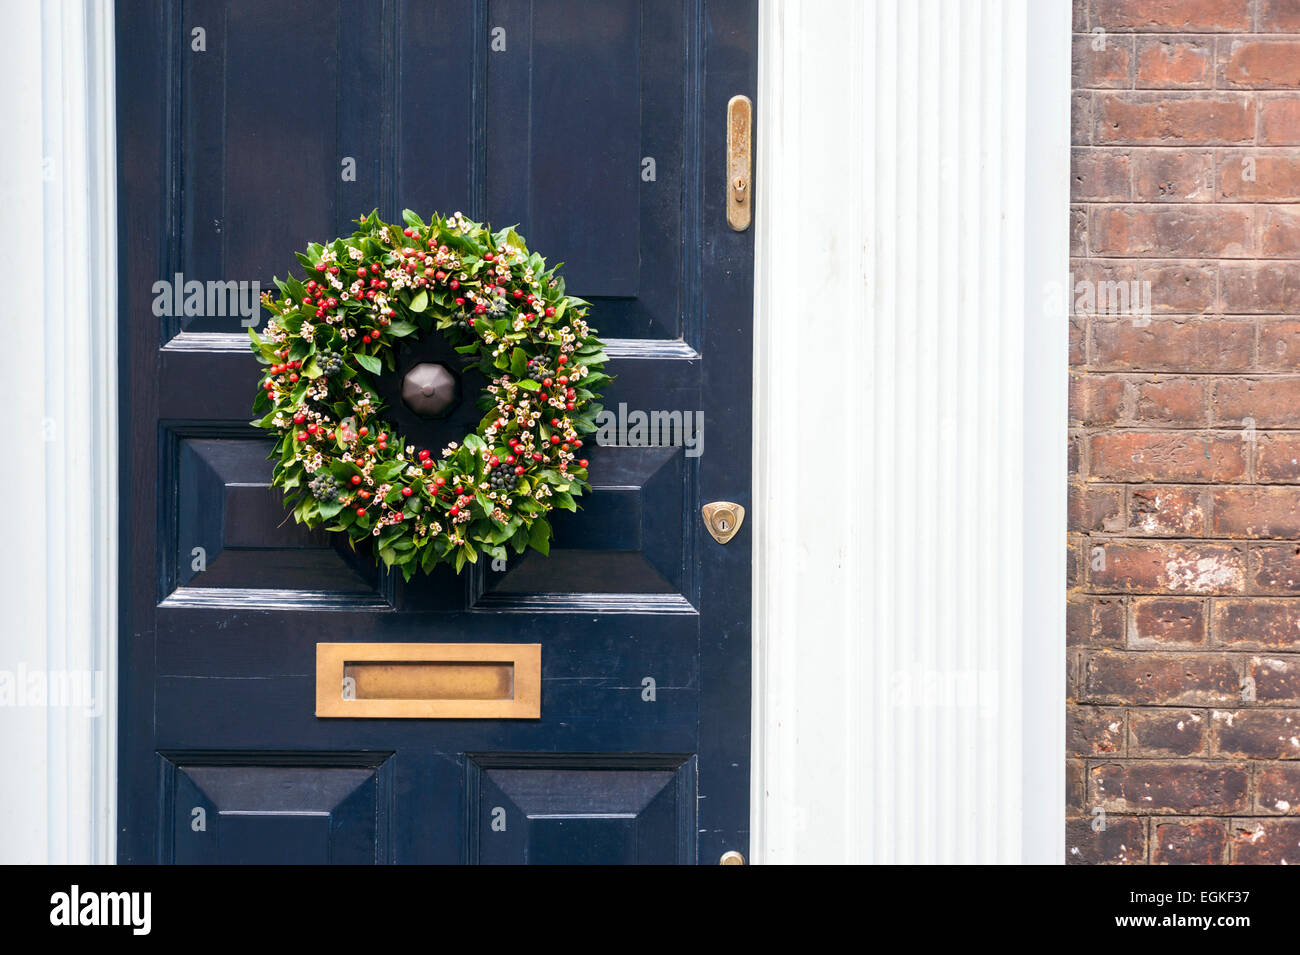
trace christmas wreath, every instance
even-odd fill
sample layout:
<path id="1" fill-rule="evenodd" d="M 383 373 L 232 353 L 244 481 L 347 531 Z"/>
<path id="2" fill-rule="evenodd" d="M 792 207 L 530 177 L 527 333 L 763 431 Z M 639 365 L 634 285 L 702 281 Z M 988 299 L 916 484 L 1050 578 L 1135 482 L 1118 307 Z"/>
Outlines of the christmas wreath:
<path id="1" fill-rule="evenodd" d="M 482 556 L 506 559 L 508 546 L 521 555 L 529 546 L 547 555 L 552 530 L 545 516 L 554 508 L 577 510 L 576 498 L 589 488 L 583 438 L 596 430 L 598 388 L 611 379 L 600 370 L 608 358 L 586 319 L 588 302 L 565 294 L 564 280 L 512 228 L 496 232 L 459 214 L 426 222 L 407 209 L 404 228 L 382 222 L 375 211 L 360 220 L 354 235 L 296 253 L 307 277 L 274 280 L 280 295 L 263 294 L 262 302 L 272 315 L 261 335 L 250 329 L 253 350 L 266 368 L 255 400 L 253 425 L 275 434 L 273 485 L 281 487 L 298 523 L 346 534 L 352 543 L 373 538 L 379 557 L 409 580 L 417 567 L 426 573 L 445 562 L 457 571 Z M 484 412 L 476 430 L 434 452 L 411 445 L 381 417 L 386 407 L 375 389 L 375 377 L 396 370 L 398 346 L 437 330 L 488 380 L 477 406 Z"/>

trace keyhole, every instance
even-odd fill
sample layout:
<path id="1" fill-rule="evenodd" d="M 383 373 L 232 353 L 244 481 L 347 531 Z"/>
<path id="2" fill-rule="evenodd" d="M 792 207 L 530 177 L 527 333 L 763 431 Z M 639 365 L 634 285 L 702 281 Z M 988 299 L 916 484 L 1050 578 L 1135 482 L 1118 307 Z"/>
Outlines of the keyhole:
<path id="1" fill-rule="evenodd" d="M 730 522 L 726 516 L 720 516 L 717 521 L 717 526 L 719 531 L 724 533 L 730 529 Z"/>

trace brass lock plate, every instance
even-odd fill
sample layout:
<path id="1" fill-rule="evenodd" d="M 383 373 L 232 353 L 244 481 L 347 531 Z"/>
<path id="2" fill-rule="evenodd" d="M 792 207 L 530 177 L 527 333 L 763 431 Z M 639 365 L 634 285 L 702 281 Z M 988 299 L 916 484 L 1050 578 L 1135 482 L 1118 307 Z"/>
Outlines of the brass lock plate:
<path id="1" fill-rule="evenodd" d="M 707 530 L 716 541 L 722 544 L 728 543 L 734 536 L 743 522 L 745 514 L 744 506 L 730 502 L 720 501 L 703 505 L 702 512 Z"/>
<path id="2" fill-rule="evenodd" d="M 728 225 L 735 231 L 745 231 L 751 223 L 751 207 L 753 190 L 751 153 L 752 143 L 752 102 L 744 94 L 731 97 L 727 107 L 727 137 L 726 204 Z"/>

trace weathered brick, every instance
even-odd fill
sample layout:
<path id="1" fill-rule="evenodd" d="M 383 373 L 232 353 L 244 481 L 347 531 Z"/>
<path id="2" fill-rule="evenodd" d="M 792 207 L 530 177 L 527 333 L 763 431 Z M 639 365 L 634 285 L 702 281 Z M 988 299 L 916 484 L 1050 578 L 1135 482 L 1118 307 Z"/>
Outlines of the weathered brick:
<path id="1" fill-rule="evenodd" d="M 1122 598 L 1106 597 L 1076 597 L 1067 606 L 1067 646 L 1111 647 L 1120 648 L 1125 644 L 1125 610 Z"/>
<path id="2" fill-rule="evenodd" d="M 1171 709 L 1159 707 L 1148 709 L 1133 709 L 1129 711 L 1128 753 L 1132 756 L 1152 757 L 1171 757 L 1204 755 L 1206 751 L 1206 720 L 1198 711 Z"/>
<path id="3" fill-rule="evenodd" d="M 1225 313 L 1240 314 L 1295 314 L 1300 312 L 1300 262 L 1263 261 L 1246 263 L 1233 262 L 1224 264 L 1220 270 L 1221 308 Z"/>
<path id="4" fill-rule="evenodd" d="M 1070 487 L 1068 497 L 1068 517 L 1070 530 L 1087 533 L 1097 532 L 1116 533 L 1124 529 L 1124 488 L 1117 486 L 1104 486 L 1075 484 Z"/>
<path id="5" fill-rule="evenodd" d="M 1125 714 L 1122 708 L 1074 705 L 1067 708 L 1067 733 L 1066 750 L 1068 755 L 1083 756 L 1121 755 L 1123 751 L 1125 742 Z"/>
<path id="6" fill-rule="evenodd" d="M 1300 711 L 1267 709 L 1215 710 L 1211 716 L 1211 747 L 1216 756 L 1249 759 L 1300 759 Z"/>
<path id="7" fill-rule="evenodd" d="M 1286 650 L 1300 651 L 1300 600 L 1253 598 L 1249 599 L 1220 599 L 1215 601 L 1212 616 L 1214 637 L 1217 644 L 1235 649 Z"/>
<path id="8" fill-rule="evenodd" d="M 1092 427 L 1114 425 L 1122 419 L 1125 394 L 1125 378 L 1115 375 L 1098 375 L 1076 374 L 1069 377 L 1070 423 Z"/>
<path id="9" fill-rule="evenodd" d="M 1245 32 L 1251 29 L 1250 0 L 1092 0 L 1090 7 L 1090 26 L 1102 26 L 1107 30 L 1129 30 L 1150 32 Z"/>
<path id="10" fill-rule="evenodd" d="M 1256 770 L 1254 811 L 1265 814 L 1300 815 L 1300 763 L 1271 763 L 1258 766 Z"/>
<path id="11" fill-rule="evenodd" d="M 1219 656 L 1206 654 L 1124 653 L 1102 650 L 1086 655 L 1084 698 L 1090 702 L 1139 705 L 1225 705 L 1240 702 L 1240 678 L 1231 662 Z"/>
<path id="12" fill-rule="evenodd" d="M 1099 830 L 1093 829 L 1094 825 L 1101 825 L 1101 819 L 1092 817 L 1066 820 L 1066 864 L 1145 864 L 1147 852 L 1145 830 L 1146 820 L 1130 817 L 1107 815 Z"/>
<path id="13" fill-rule="evenodd" d="M 1180 433 L 1111 432 L 1089 436 L 1090 471 L 1092 476 L 1103 480 L 1122 482 L 1226 482 L 1242 480 L 1246 474 L 1246 454 L 1241 439 L 1221 433 L 1184 432 Z"/>
<path id="14" fill-rule="evenodd" d="M 1102 38 L 1086 35 L 1073 37 L 1072 64 L 1072 74 L 1075 88 L 1126 88 L 1131 87 L 1134 67 L 1133 46 L 1133 37 L 1108 37 Z"/>
<path id="15" fill-rule="evenodd" d="M 1087 572 L 1091 590 L 1104 593 L 1171 593 L 1238 594 L 1246 592 L 1247 562 L 1241 547 L 1214 543 L 1187 544 L 1160 541 L 1142 542 L 1107 541 L 1093 543 L 1088 554 Z"/>
<path id="16" fill-rule="evenodd" d="M 1300 320 L 1288 319 L 1261 320 L 1259 330 L 1259 347 L 1258 366 L 1263 371 L 1300 371 Z"/>
<path id="17" fill-rule="evenodd" d="M 1252 37 L 1220 40 L 1218 48 L 1218 85 L 1223 88 L 1264 89 L 1293 88 L 1300 86 L 1300 40 L 1288 39 L 1262 39 Z"/>
<path id="18" fill-rule="evenodd" d="M 1161 598 L 1134 598 L 1131 608 L 1131 621 L 1128 634 L 1128 646 L 1133 649 L 1174 649 L 1203 647 L 1206 642 L 1206 620 L 1203 602 L 1195 598 Z"/>
<path id="19" fill-rule="evenodd" d="M 1244 688 L 1247 693 L 1253 693 L 1254 702 L 1265 704 L 1300 704 L 1300 658 L 1278 656 L 1255 656 L 1247 661 L 1245 671 L 1248 680 Z"/>
<path id="20" fill-rule="evenodd" d="M 1213 41 L 1207 38 L 1188 36 L 1160 36 L 1138 38 L 1136 49 L 1136 88 L 1144 89 L 1208 88 L 1214 83 Z"/>
<path id="21" fill-rule="evenodd" d="M 1086 786 L 1086 765 L 1083 759 L 1066 759 L 1066 809 L 1067 813 L 1081 814 L 1085 812 Z"/>
<path id="22" fill-rule="evenodd" d="M 1285 594 L 1300 593 L 1300 546 L 1292 544 L 1264 544 L 1253 547 L 1249 556 L 1249 572 L 1251 586 L 1256 592 L 1266 594 Z"/>
<path id="23" fill-rule="evenodd" d="M 1153 315 L 1170 314 L 1189 315 L 1202 313 L 1219 305 L 1216 295 L 1219 267 L 1216 263 L 1127 259 L 1075 259 L 1071 262 L 1074 290 L 1072 309 L 1075 313 L 1105 319 L 1127 318 L 1144 326 Z"/>
<path id="24" fill-rule="evenodd" d="M 1152 820 L 1151 853 L 1151 863 L 1156 865 L 1177 864 L 1219 865 L 1225 861 L 1227 848 L 1227 823 L 1220 819 L 1187 819 L 1165 820 Z"/>
<path id="25" fill-rule="evenodd" d="M 1251 378 L 1228 378 L 1217 381 L 1214 393 L 1215 420 L 1222 424 L 1249 424 L 1248 419 L 1252 419 L 1255 428 L 1300 428 L 1300 376 L 1270 376 Z"/>
<path id="26" fill-rule="evenodd" d="M 1260 482 L 1288 483 L 1300 483 L 1300 435 L 1274 432 L 1258 435 L 1256 440 L 1257 452 L 1256 461 L 1257 477 Z"/>
<path id="27" fill-rule="evenodd" d="M 1070 255 L 1075 256 L 1082 256 L 1087 254 L 1088 247 L 1088 238 L 1087 234 L 1088 216 L 1087 210 L 1082 207 L 1075 207 L 1070 210 Z"/>
<path id="28" fill-rule="evenodd" d="M 1088 225 L 1088 248 L 1096 254 L 1111 256 L 1192 256 L 1239 257 L 1253 253 L 1254 245 L 1254 222 L 1251 210 L 1239 207 L 1218 207 L 1170 205 L 1124 206 L 1093 207 Z"/>
<path id="29" fill-rule="evenodd" d="M 1300 819 L 1238 819 L 1233 821 L 1233 829 L 1230 848 L 1232 862 L 1238 864 L 1294 864 L 1300 860 Z"/>
<path id="30" fill-rule="evenodd" d="M 1128 160 L 1132 167 L 1133 199 L 1156 202 L 1208 202 L 1214 198 L 1214 160 L 1211 152 L 1161 149 L 1134 149 Z M 1097 196 L 1097 201 L 1121 200 L 1127 196 Z M 1105 150 L 1097 149 L 1090 153 L 1105 155 Z M 1105 159 L 1096 159 L 1096 163 L 1101 164 Z M 1086 198 L 1076 195 L 1076 199 Z"/>
<path id="31" fill-rule="evenodd" d="M 1068 319 L 1069 325 L 1068 337 L 1069 341 L 1069 366 L 1074 367 L 1083 365 L 1086 361 L 1087 337 L 1086 319 L 1079 315 L 1071 314 Z"/>
<path id="32" fill-rule="evenodd" d="M 1086 145 L 1091 142 L 1092 116 L 1092 92 L 1084 90 L 1077 90 L 1072 92 L 1071 99 L 1071 144 L 1076 145 Z"/>
<path id="33" fill-rule="evenodd" d="M 1263 33 L 1300 33 L 1300 2 L 1296 0 L 1257 0 L 1257 31 Z"/>
<path id="34" fill-rule="evenodd" d="M 1140 425 L 1166 425 L 1171 427 L 1188 428 L 1202 426 L 1208 423 L 1205 380 L 1200 378 L 1161 378 L 1133 382 L 1134 400 L 1133 422 Z"/>
<path id="35" fill-rule="evenodd" d="M 1300 195 L 1300 151 L 1262 152 L 1256 150 L 1223 150 L 1216 167 L 1217 194 L 1223 202 L 1294 202 Z"/>
<path id="36" fill-rule="evenodd" d="M 1090 767 L 1088 802 L 1101 805 L 1107 812 L 1134 812 L 1168 814 L 1224 814 L 1244 811 L 1248 805 L 1248 778 L 1245 769 L 1219 763 L 1187 760 L 1167 761 L 1138 760 L 1134 761 L 1109 761 Z"/>
<path id="37" fill-rule="evenodd" d="M 1206 489 L 1202 487 L 1184 487 L 1163 485 L 1131 489 L 1128 510 L 1128 528 L 1131 534 L 1146 536 L 1174 536 L 1178 537 L 1199 536 L 1204 535 L 1207 510 Z"/>
<path id="38" fill-rule="evenodd" d="M 1225 487 L 1215 489 L 1212 494 L 1212 536 L 1232 538 L 1279 539 L 1292 539 L 1300 537 L 1300 492 L 1288 487 Z"/>
<path id="39" fill-rule="evenodd" d="M 1292 94 L 1259 95 L 1259 144 L 1266 146 L 1280 146 L 1300 143 L 1300 96 Z M 1081 116 L 1081 121 L 1090 121 L 1090 112 L 1086 119 Z"/>
<path id="40" fill-rule="evenodd" d="M 1098 144 L 1159 145 L 1163 144 L 1228 145 L 1249 143 L 1254 140 L 1256 119 L 1254 102 L 1248 95 L 1236 93 L 1184 92 L 1101 91 L 1093 93 L 1092 110 L 1092 142 Z"/>
<path id="41" fill-rule="evenodd" d="M 1130 182 L 1131 172 L 1129 156 L 1121 153 L 1117 154 L 1106 150 L 1075 148 L 1071 152 L 1072 175 L 1072 198 L 1076 201 L 1126 201 L 1130 196 Z"/>
<path id="42" fill-rule="evenodd" d="M 1265 206 L 1259 212 L 1259 242 L 1260 254 L 1264 256 L 1290 256 L 1300 250 L 1300 210 L 1293 206 Z"/>
<path id="43" fill-rule="evenodd" d="M 1154 320 L 1143 326 L 1136 326 L 1130 321 L 1096 321 L 1092 327 L 1094 354 L 1092 367 L 1097 369 L 1202 372 L 1240 372 L 1250 369 L 1254 348 L 1255 324 L 1251 321 L 1220 319 L 1205 321 Z M 1296 338 L 1294 355 L 1300 365 L 1300 337 Z"/>

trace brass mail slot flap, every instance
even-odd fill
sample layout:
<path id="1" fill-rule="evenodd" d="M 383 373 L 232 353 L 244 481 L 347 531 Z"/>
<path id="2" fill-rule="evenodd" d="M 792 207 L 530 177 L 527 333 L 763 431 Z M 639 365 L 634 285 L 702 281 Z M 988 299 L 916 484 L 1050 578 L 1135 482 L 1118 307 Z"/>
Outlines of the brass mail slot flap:
<path id="1" fill-rule="evenodd" d="M 507 644 L 317 643 L 316 716 L 333 718 L 514 719 L 540 718 L 541 676 L 541 644 Z"/>

